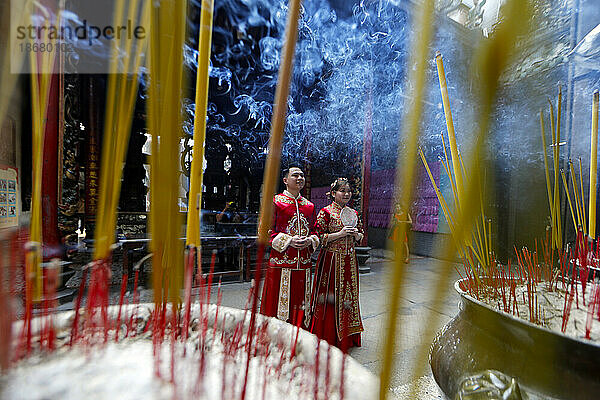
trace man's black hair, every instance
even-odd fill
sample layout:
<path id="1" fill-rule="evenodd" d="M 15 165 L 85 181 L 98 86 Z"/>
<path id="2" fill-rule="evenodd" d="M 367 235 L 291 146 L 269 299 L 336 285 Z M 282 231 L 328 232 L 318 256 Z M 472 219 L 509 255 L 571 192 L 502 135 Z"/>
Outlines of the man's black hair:
<path id="1" fill-rule="evenodd" d="M 281 177 L 282 179 L 287 177 L 289 173 L 290 169 L 295 168 L 302 170 L 302 169 L 300 166 L 292 164 L 292 165 L 289 166 L 283 169 L 282 170 L 282 175 Z"/>

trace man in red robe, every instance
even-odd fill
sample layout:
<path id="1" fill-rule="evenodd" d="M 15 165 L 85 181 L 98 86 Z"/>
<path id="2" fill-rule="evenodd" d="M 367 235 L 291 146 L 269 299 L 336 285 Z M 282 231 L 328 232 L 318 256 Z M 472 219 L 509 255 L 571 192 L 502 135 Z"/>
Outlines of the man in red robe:
<path id="1" fill-rule="evenodd" d="M 271 232 L 271 249 L 269 263 L 265 278 L 261 303 L 261 313 L 267 316 L 272 316 L 284 321 L 297 324 L 302 311 L 307 322 L 309 318 L 308 312 L 311 293 L 311 256 L 320 243 L 315 231 L 315 224 L 316 216 L 314 204 L 300 195 L 300 190 L 305 186 L 304 172 L 299 167 L 290 167 L 284 174 L 283 181 L 287 189 L 282 193 L 274 196 L 274 220 Z"/>

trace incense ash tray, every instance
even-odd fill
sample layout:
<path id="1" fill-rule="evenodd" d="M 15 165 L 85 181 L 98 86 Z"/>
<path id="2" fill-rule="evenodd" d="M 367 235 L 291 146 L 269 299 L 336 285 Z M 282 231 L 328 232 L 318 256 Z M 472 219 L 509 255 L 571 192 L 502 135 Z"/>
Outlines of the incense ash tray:
<path id="1" fill-rule="evenodd" d="M 57 335 L 57 347 L 53 352 L 35 350 L 0 376 L 0 400 L 80 399 L 135 400 L 150 398 L 156 400 L 189 399 L 242 399 L 243 383 L 247 379 L 245 399 L 312 399 L 316 397 L 326 399 L 374 399 L 378 396 L 379 380 L 356 361 L 308 332 L 276 319 L 257 315 L 253 350 L 249 353 L 246 346 L 251 312 L 220 306 L 195 304 L 191 310 L 191 323 L 187 340 L 173 339 L 167 334 L 158 348 L 152 339 L 151 330 L 146 327 L 154 308 L 151 303 L 124 307 L 120 314 L 117 306 L 108 307 L 109 319 L 114 320 L 119 314 L 122 321 L 128 321 L 133 314 L 137 326 L 129 331 L 122 324 L 120 340 L 115 340 L 114 330 L 105 343 L 103 334 L 83 336 L 74 346 L 68 346 L 74 311 L 56 314 L 53 321 Z M 34 338 L 43 329 L 44 321 L 40 318 L 33 320 Z M 20 328 L 16 323 L 15 336 Z"/>
<path id="2" fill-rule="evenodd" d="M 437 334 L 430 351 L 430 363 L 436 382 L 447 396 L 452 399 L 496 398 L 513 399 L 600 399 L 600 347 L 599 342 L 579 337 L 577 331 L 568 331 L 564 334 L 549 325 L 540 326 L 506 312 L 497 310 L 487 304 L 472 297 L 462 289 L 460 280 L 455 283 L 455 289 L 460 295 L 459 313 Z M 476 382 L 470 388 L 482 391 L 489 390 L 481 382 L 482 375 L 486 377 L 485 381 L 494 383 L 504 397 L 468 397 L 463 390 L 470 382 Z M 547 297 L 539 287 L 537 293 L 539 297 Z M 576 315 L 572 315 L 572 324 L 577 325 Z M 594 326 L 593 332 L 598 335 L 598 326 Z M 547 319 L 556 318 L 543 312 Z M 565 298 L 561 293 L 557 293 L 556 298 Z"/>

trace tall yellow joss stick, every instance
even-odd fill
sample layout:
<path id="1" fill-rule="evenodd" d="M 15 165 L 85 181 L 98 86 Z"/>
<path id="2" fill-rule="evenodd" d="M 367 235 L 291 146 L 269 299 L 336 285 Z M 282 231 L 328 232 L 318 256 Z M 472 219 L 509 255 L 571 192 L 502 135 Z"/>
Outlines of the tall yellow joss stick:
<path id="1" fill-rule="evenodd" d="M 30 78 L 31 82 L 32 126 L 32 191 L 30 233 L 30 245 L 26 252 L 26 262 L 25 266 L 26 276 L 26 312 L 29 313 L 32 302 L 41 301 L 43 285 L 41 265 L 42 259 L 42 178 L 43 164 L 42 157 L 44 145 L 44 137 L 48 110 L 49 96 L 52 79 L 51 72 L 54 68 L 55 53 L 41 52 L 40 54 L 32 53 L 29 57 L 31 72 Z M 34 11 L 31 7 L 26 15 L 33 15 Z M 42 8 L 42 12 L 49 18 L 47 10 Z M 45 18 L 46 23 L 50 22 Z M 56 22 L 60 20 L 58 16 Z"/>
<path id="2" fill-rule="evenodd" d="M 591 239 L 595 239 L 596 219 L 596 194 L 597 172 L 597 153 L 598 129 L 599 93 L 597 89 L 593 94 L 592 117 L 591 142 L 590 165 L 590 177 L 589 200 L 589 236 Z"/>
<path id="3" fill-rule="evenodd" d="M 490 117 L 493 113 L 493 106 L 498 85 L 500 81 L 500 75 L 508 64 L 517 38 L 525 33 L 531 13 L 528 2 L 521 0 L 507 0 L 504 5 L 502 22 L 495 31 L 494 35 L 481 46 L 475 58 L 475 63 L 480 83 L 479 93 L 481 106 L 480 117 L 476 124 L 477 129 L 469 171 L 470 176 L 464 194 L 464 206 L 462 203 L 456 220 L 457 234 L 462 238 L 472 231 L 472 224 L 477 211 L 474 201 L 481 188 L 481 175 L 485 139 L 489 132 Z M 418 348 L 411 374 L 412 381 L 410 394 L 405 398 L 414 399 L 419 398 L 414 389 L 418 378 L 425 375 L 425 361 L 429 353 L 429 345 L 433 337 L 433 328 L 439 324 L 439 313 L 429 312 L 421 323 L 424 332 L 421 333 L 423 344 Z M 433 297 L 430 303 L 440 307 L 445 297 L 454 268 L 454 264 L 448 261 L 440 261 L 440 268 L 436 268 L 436 281 L 431 291 Z M 451 241 L 447 241 L 443 246 L 442 254 L 443 260 L 450 260 L 456 252 Z M 421 100 L 415 98 L 415 102 Z M 397 311 L 392 308 L 391 312 Z"/>
<path id="4" fill-rule="evenodd" d="M 103 144 L 98 207 L 99 211 L 95 231 L 94 260 L 106 259 L 110 256 L 111 248 L 115 240 L 115 233 L 117 218 L 117 209 L 121 186 L 121 178 L 126 155 L 138 86 L 138 71 L 142 61 L 141 54 L 145 48 L 144 44 L 140 44 L 133 48 L 134 43 L 123 38 L 118 41 L 113 41 L 109 68 L 103 140 Z M 132 20 L 136 19 L 140 10 L 138 6 L 140 1 L 134 0 L 127 2 L 120 0 L 115 5 L 114 21 L 116 25 L 125 19 Z M 149 3 L 145 2 L 140 17 L 144 24 L 149 15 Z M 124 71 L 133 70 L 131 76 Z M 124 56 L 119 58 L 120 50 Z"/>
<path id="5" fill-rule="evenodd" d="M 455 204 L 458 204 L 458 195 L 456 186 L 455 182 L 452 178 L 452 175 L 450 171 L 448 158 L 447 153 L 447 151 L 444 138 L 443 131 L 441 131 L 441 136 L 444 153 L 444 157 L 445 161 L 444 166 L 451 183 L 451 186 L 454 198 Z"/>
<path id="6" fill-rule="evenodd" d="M 567 196 L 568 202 L 570 209 L 575 232 L 577 232 L 577 222 L 570 195 L 570 193 L 565 175 L 564 171 L 561 171 L 561 173 L 564 189 L 565 187 L 565 192 Z"/>
<path id="7" fill-rule="evenodd" d="M 396 169 L 395 188 L 395 199 L 400 202 L 402 209 L 408 212 L 413 193 L 413 184 L 415 176 L 416 162 L 414 155 L 417 151 L 417 144 L 420 130 L 419 126 L 423 108 L 423 99 L 426 81 L 427 53 L 435 25 L 433 20 L 434 10 L 434 0 L 428 0 L 420 2 L 416 25 L 420 31 L 413 39 L 410 65 L 416 65 L 409 74 L 409 80 L 413 87 L 410 101 L 407 106 L 406 117 L 403 123 L 403 135 L 406 139 L 405 158 L 400 152 L 398 159 L 402 167 Z M 389 313 L 383 336 L 384 344 L 381 349 L 382 362 L 381 366 L 379 399 L 384 400 L 388 397 L 391 377 L 396 337 L 398 312 L 402 286 L 405 274 L 404 258 L 401 254 L 404 245 L 400 239 L 394 244 L 394 256 L 389 287 Z M 407 224 L 401 224 L 398 237 L 404 237 L 407 231 Z"/>
<path id="8" fill-rule="evenodd" d="M 177 206 L 179 199 L 179 184 L 178 184 L 182 118 L 181 108 L 182 92 L 184 86 L 183 59 L 187 4 L 186 0 L 163 0 L 159 2 L 152 2 L 150 42 L 150 82 L 148 102 L 148 126 L 152 136 L 151 179 L 151 206 L 150 215 L 151 249 L 153 253 L 152 274 L 155 304 L 163 304 L 167 301 L 180 304 L 179 296 L 183 277 L 183 263 L 181 245 L 178 238 L 181 233 L 180 213 Z"/>
<path id="9" fill-rule="evenodd" d="M 582 228 L 587 233 L 587 226 L 584 226 L 582 220 L 581 209 L 579 201 L 578 191 L 579 185 L 577 184 L 577 180 L 574 169 L 573 164 L 571 160 L 569 160 L 569 166 L 571 178 L 572 185 L 574 189 L 574 198 L 576 207 L 577 223 L 577 227 L 575 230 L 576 233 L 579 228 Z"/>
<path id="10" fill-rule="evenodd" d="M 552 194 L 550 184 L 549 166 L 548 165 L 547 149 L 545 133 L 544 125 L 543 114 L 542 110 L 540 110 L 540 121 L 542 142 L 543 154 L 544 165 L 546 182 L 548 201 L 549 201 L 549 207 L 551 214 L 553 211 Z"/>
<path id="11" fill-rule="evenodd" d="M 554 213 L 556 221 L 556 225 L 557 233 L 556 237 L 558 249 L 562 249 L 562 226 L 559 191 L 559 168 L 558 168 L 560 156 L 560 123 L 561 115 L 562 93 L 562 89 L 560 84 L 558 88 L 559 90 L 557 104 L 556 129 L 555 155 L 556 155 L 554 176 Z"/>
<path id="12" fill-rule="evenodd" d="M 203 0 L 202 5 L 199 32 L 198 64 L 197 70 L 195 103 L 193 156 L 190 174 L 190 187 L 188 204 L 186 242 L 187 246 L 200 246 L 200 215 L 203 175 L 204 145 L 206 134 L 206 121 L 209 81 L 209 74 L 208 70 L 210 61 L 214 0 Z"/>
<path id="13" fill-rule="evenodd" d="M 436 62 L 440 87 L 442 98 L 445 117 L 446 122 L 451 153 L 452 162 L 458 195 L 459 203 L 463 201 L 462 197 L 464 188 L 456 140 L 447 86 L 441 52 L 438 51 L 435 58 Z"/>
<path id="14" fill-rule="evenodd" d="M 558 243 L 558 239 L 557 235 L 558 231 L 556 223 L 558 218 L 559 218 L 556 214 L 556 203 L 557 191 L 558 189 L 556 185 L 557 183 L 558 163 L 558 156 L 557 152 L 558 148 L 558 143 L 556 134 L 556 130 L 553 106 L 549 98 L 548 100 L 550 111 L 551 135 L 552 138 L 553 162 L 555 176 L 554 177 L 554 188 L 551 208 L 552 238 L 552 243 L 555 248 L 559 248 Z"/>
<path id="15" fill-rule="evenodd" d="M 281 149 L 287 111 L 287 101 L 293 66 L 295 50 L 298 33 L 298 20 L 301 0 L 291 0 L 289 4 L 289 11 L 284 44 L 275 97 L 269 145 L 269 151 L 265 167 L 258 233 L 258 242 L 262 245 L 268 244 L 269 237 L 268 231 L 271 227 L 271 223 L 273 216 L 273 198 L 278 179 L 280 168 Z"/>
<path id="16" fill-rule="evenodd" d="M 280 170 L 281 148 L 282 144 L 288 105 L 287 101 L 293 69 L 295 50 L 298 34 L 298 22 L 301 0 L 290 0 L 281 61 L 275 95 L 268 154 L 265 167 L 258 231 L 258 244 L 259 266 L 256 271 L 255 278 L 258 286 L 261 276 L 262 254 L 269 240 L 269 230 L 271 226 L 273 215 L 273 197 Z M 252 311 L 248 331 L 248 342 L 253 343 L 254 328 L 256 323 L 256 313 L 258 305 L 258 290 L 254 290 L 252 294 Z M 244 379 L 240 399 L 245 400 L 248 378 L 248 371 L 250 363 L 250 353 L 253 349 L 252 344 L 248 348 L 248 356 L 246 360 Z"/>
<path id="17" fill-rule="evenodd" d="M 588 228 L 584 204 L 584 199 L 583 178 L 583 174 L 582 159 L 580 156 L 578 160 L 579 162 L 579 174 L 580 198 L 581 215 L 582 221 L 583 231 L 586 236 L 588 231 L 587 228 Z"/>
<path id="18" fill-rule="evenodd" d="M 47 93 L 51 84 L 46 73 L 37 73 L 37 63 L 32 70 L 31 79 L 32 111 L 32 178 L 32 192 L 30 234 L 30 247 L 26 252 L 26 300 L 28 304 L 27 311 L 28 312 L 31 301 L 40 301 L 42 294 L 42 278 L 41 265 L 42 251 L 41 247 L 42 241 L 42 201 L 41 197 L 42 159 L 44 141 L 45 118 L 47 111 L 48 100 Z M 35 56 L 30 56 L 33 61 Z M 38 62 L 32 61 L 32 65 Z"/>

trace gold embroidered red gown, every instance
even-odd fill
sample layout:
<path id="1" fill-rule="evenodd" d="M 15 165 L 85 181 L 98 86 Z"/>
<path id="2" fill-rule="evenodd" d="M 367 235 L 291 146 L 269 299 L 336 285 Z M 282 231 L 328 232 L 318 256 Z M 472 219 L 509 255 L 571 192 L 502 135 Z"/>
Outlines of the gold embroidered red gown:
<path id="1" fill-rule="evenodd" d="M 322 209 L 317 216 L 316 227 L 322 246 L 317 263 L 317 269 L 313 287 L 311 306 L 312 319 L 310 329 L 312 333 L 343 350 L 353 346 L 361 346 L 360 332 L 364 330 L 361 318 L 359 300 L 359 284 L 357 260 L 355 252 L 355 239 L 350 236 L 332 241 L 328 241 L 328 235 L 342 230 L 343 225 L 340 219 L 341 206 L 334 202 Z M 362 226 L 359 219 L 357 227 L 362 234 Z"/>
<path id="2" fill-rule="evenodd" d="M 298 320 L 294 318 L 302 312 L 307 321 L 311 290 L 311 255 L 318 246 L 319 240 L 315 233 L 315 205 L 300 195 L 295 199 L 291 193 L 285 191 L 282 194 L 274 195 L 274 221 L 271 233 L 271 250 L 268 268 L 266 272 L 261 303 L 261 313 L 267 316 L 273 316 L 284 321 L 296 324 Z M 311 246 L 303 249 L 297 249 L 290 246 L 291 239 L 295 235 L 310 237 Z"/>

